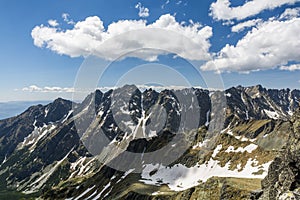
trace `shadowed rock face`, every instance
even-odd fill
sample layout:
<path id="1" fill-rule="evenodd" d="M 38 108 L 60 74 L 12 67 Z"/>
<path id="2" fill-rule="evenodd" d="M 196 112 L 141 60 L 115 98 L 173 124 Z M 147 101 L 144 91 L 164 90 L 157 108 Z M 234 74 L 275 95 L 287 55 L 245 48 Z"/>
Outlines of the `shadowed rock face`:
<path id="1" fill-rule="evenodd" d="M 61 120 L 72 107 L 72 102 L 70 101 L 59 98 L 54 101 L 54 102 L 49 104 L 45 106 L 39 105 L 30 107 L 23 113 L 15 117 L 3 120 L 0 121 L 0 136 L 1 140 L 0 145 L 0 160 L 2 160 L 6 157 L 4 156 L 9 157 L 14 150 L 16 149 L 17 145 L 23 141 L 25 137 L 29 135 L 34 129 L 34 125 L 37 126 L 43 126 L 43 124 L 48 124 L 51 122 L 55 122 Z"/>
<path id="2" fill-rule="evenodd" d="M 289 137 L 285 148 L 280 155 L 276 158 L 270 166 L 268 175 L 266 177 L 262 182 L 262 186 L 263 192 L 259 199 L 299 199 L 300 197 L 300 110 L 298 109 L 294 114 L 291 120 L 292 131 Z"/>

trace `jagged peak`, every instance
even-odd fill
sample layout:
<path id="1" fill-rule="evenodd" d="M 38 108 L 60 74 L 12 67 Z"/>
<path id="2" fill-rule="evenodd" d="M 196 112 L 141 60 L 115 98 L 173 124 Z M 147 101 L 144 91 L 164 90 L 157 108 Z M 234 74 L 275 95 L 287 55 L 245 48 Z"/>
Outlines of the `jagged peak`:
<path id="1" fill-rule="evenodd" d="M 61 104 L 68 103 L 72 103 L 72 101 L 65 99 L 64 99 L 60 97 L 56 99 L 53 101 L 54 102 L 48 104 L 48 105 L 53 104 Z"/>
<path id="2" fill-rule="evenodd" d="M 51 111 L 51 110 L 56 108 L 57 107 L 67 107 L 71 108 L 71 107 L 74 102 L 73 102 L 69 100 L 64 99 L 60 97 L 56 99 L 52 102 L 44 106 L 45 109 Z"/>

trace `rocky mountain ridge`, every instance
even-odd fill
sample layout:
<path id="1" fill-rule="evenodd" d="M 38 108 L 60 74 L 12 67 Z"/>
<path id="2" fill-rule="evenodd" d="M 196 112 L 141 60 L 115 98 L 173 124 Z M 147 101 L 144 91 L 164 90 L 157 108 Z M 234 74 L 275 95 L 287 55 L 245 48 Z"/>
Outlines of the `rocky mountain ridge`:
<path id="1" fill-rule="evenodd" d="M 180 194 L 187 196 L 186 192 L 193 188 L 207 196 L 200 188 L 210 181 L 213 185 L 221 180 L 213 180 L 213 176 L 227 176 L 239 178 L 264 178 L 267 173 L 268 167 L 280 150 L 286 143 L 293 128 L 289 122 L 292 114 L 297 109 L 300 96 L 300 90 L 268 90 L 259 85 L 251 87 L 234 87 L 222 92 L 191 88 L 177 91 L 165 90 L 158 92 L 151 89 L 142 92 L 133 86 L 127 86 L 104 93 L 97 91 L 88 96 L 82 103 L 78 104 L 62 99 L 57 99 L 52 103 L 45 106 L 40 105 L 31 107 L 19 116 L 0 121 L 0 178 L 2 182 L 0 190 L 12 190 L 31 196 L 43 196 L 43 198 L 64 198 L 117 199 L 135 198 L 144 199 L 166 198 L 176 199 Z M 147 160 L 145 155 L 167 146 L 168 143 L 172 144 L 167 152 L 159 158 Z M 134 159 L 135 167 L 130 169 L 131 163 L 126 162 L 126 151 L 139 153 L 139 158 Z M 170 163 L 165 163 L 164 157 L 182 149 L 184 154 Z M 178 139 L 190 142 L 184 147 L 176 143 L 170 143 L 175 138 L 176 133 L 185 133 L 183 138 Z M 125 171 L 113 169 L 114 163 L 124 163 L 129 169 Z M 221 130 L 216 134 L 209 134 L 214 130 L 221 124 Z M 186 113 L 196 111 L 191 120 Z M 134 173 L 138 172 L 136 163 L 140 163 L 140 173 Z M 222 120 L 214 117 L 220 112 Z M 120 151 L 116 150 L 115 146 L 122 147 Z M 184 130 L 190 130 L 189 135 Z M 103 166 L 103 160 L 108 164 Z M 131 185 L 131 190 L 125 187 Z M 225 98 L 226 104 L 221 103 Z M 96 159 L 93 155 L 100 155 Z M 220 181 L 227 184 L 227 180 Z M 105 136 L 106 140 L 98 135 Z"/>

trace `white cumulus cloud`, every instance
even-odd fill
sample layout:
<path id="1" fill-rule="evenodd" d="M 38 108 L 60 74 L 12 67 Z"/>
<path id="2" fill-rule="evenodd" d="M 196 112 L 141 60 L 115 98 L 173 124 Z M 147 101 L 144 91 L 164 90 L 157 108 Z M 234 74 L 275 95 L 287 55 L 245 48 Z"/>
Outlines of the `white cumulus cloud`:
<path id="1" fill-rule="evenodd" d="M 300 16 L 300 8 L 288 8 L 281 14 L 279 19 L 290 19 L 295 18 Z"/>
<path id="2" fill-rule="evenodd" d="M 22 88 L 22 91 L 27 92 L 35 92 L 52 93 L 70 93 L 74 92 L 74 89 L 73 88 L 63 87 L 48 87 L 50 86 L 41 87 L 34 85 L 33 85 L 26 87 Z"/>
<path id="3" fill-rule="evenodd" d="M 59 23 L 55 20 L 50 19 L 49 21 L 48 19 L 48 24 L 53 27 L 55 27 L 59 25 Z"/>
<path id="4" fill-rule="evenodd" d="M 71 24 L 72 25 L 76 23 L 71 19 L 69 17 L 71 16 L 67 13 L 63 13 L 62 16 L 63 20 L 68 24 Z"/>
<path id="5" fill-rule="evenodd" d="M 287 65 L 288 63 L 300 61 L 300 36 L 299 32 L 300 22 L 300 18 L 294 18 L 286 21 L 272 20 L 264 22 L 253 28 L 243 38 L 238 41 L 236 45 L 231 45 L 227 44 L 214 58 L 213 60 L 209 61 L 202 66 L 201 67 L 202 70 L 231 71 L 246 72 L 269 69 Z"/>
<path id="6" fill-rule="evenodd" d="M 38 47 L 45 47 L 59 54 L 67 55 L 71 57 L 75 57 L 93 55 L 108 60 L 113 60 L 129 52 L 134 51 L 130 56 L 140 58 L 146 60 L 156 60 L 158 56 L 166 53 L 165 51 L 174 53 L 186 59 L 193 60 L 201 60 L 210 58 L 209 50 L 210 46 L 209 38 L 212 36 L 212 28 L 208 26 L 202 26 L 198 23 L 192 23 L 186 24 L 176 21 L 175 17 L 169 14 L 165 14 L 151 24 L 144 20 L 121 20 L 109 24 L 107 28 L 104 27 L 103 22 L 98 16 L 87 17 L 85 20 L 76 22 L 73 28 L 65 30 L 59 27 L 52 27 L 41 25 L 34 27 L 31 33 L 34 43 Z M 139 48 L 141 51 L 135 51 Z M 142 51 L 144 49 L 149 49 L 146 51 Z"/>
<path id="7" fill-rule="evenodd" d="M 286 70 L 291 71 L 300 70 L 300 64 L 291 64 L 293 65 L 281 66 L 280 69 L 282 70 Z"/>
<path id="8" fill-rule="evenodd" d="M 234 32 L 240 32 L 247 28 L 255 26 L 259 23 L 263 22 L 262 21 L 261 19 L 252 19 L 254 20 L 249 20 L 238 24 L 231 27 L 231 31 Z"/>
<path id="9" fill-rule="evenodd" d="M 140 2 L 138 2 L 135 7 L 135 8 L 139 10 L 139 14 L 138 12 L 139 17 L 144 17 L 144 18 L 149 16 L 149 9 L 143 6 L 142 5 Z"/>
<path id="10" fill-rule="evenodd" d="M 231 19 L 241 20 L 251 16 L 254 16 L 265 10 L 271 10 L 286 4 L 294 4 L 300 0 L 252 0 L 246 1 L 243 5 L 234 7 L 231 6 L 231 1 L 229 0 L 218 0 L 210 5 L 210 15 L 216 20 L 233 20 Z"/>

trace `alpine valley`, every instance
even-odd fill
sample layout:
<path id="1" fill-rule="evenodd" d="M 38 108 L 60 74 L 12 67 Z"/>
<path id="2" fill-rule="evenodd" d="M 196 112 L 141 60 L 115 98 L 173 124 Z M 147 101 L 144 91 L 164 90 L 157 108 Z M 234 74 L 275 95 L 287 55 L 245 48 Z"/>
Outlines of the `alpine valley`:
<path id="1" fill-rule="evenodd" d="M 88 199 L 134 199 L 138 200 L 171 199 L 185 200 L 204 199 L 299 199 L 300 195 L 300 153 L 300 112 L 298 108 L 300 90 L 280 89 L 266 89 L 260 85 L 249 87 L 236 86 L 223 91 L 212 91 L 196 88 L 157 91 L 153 89 L 140 90 L 132 85 L 126 85 L 120 88 L 103 92 L 97 90 L 86 97 L 80 104 L 59 98 L 47 105 L 38 105 L 30 107 L 20 115 L 0 121 L 0 199 L 67 199 L 71 200 Z"/>

